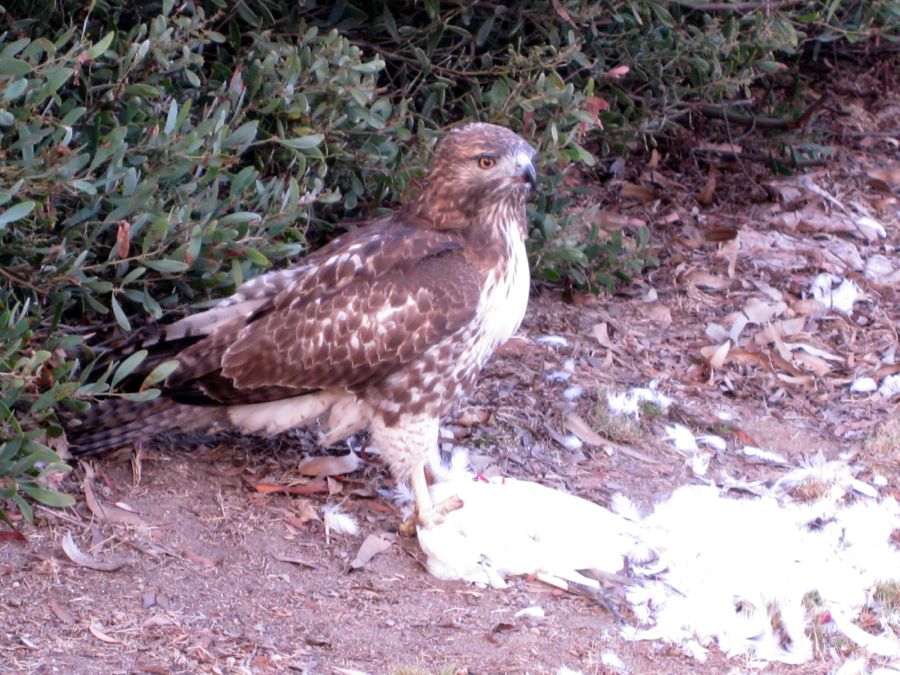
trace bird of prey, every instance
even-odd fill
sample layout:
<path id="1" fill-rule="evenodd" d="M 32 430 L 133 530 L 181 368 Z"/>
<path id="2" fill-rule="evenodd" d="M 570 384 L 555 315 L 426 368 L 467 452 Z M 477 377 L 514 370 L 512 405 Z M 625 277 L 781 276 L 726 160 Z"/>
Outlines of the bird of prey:
<path id="1" fill-rule="evenodd" d="M 162 382 L 160 398 L 141 403 L 117 399 L 103 402 L 82 415 L 80 425 L 69 425 L 67 432 L 73 455 L 94 454 L 167 431 L 229 426 L 250 433 L 274 434 L 318 422 L 324 447 L 365 429 L 398 481 L 410 481 L 420 524 L 428 528 L 440 519 L 430 499 L 424 468 L 427 456 L 438 442 L 440 416 L 472 390 L 478 373 L 496 347 L 515 333 L 525 314 L 531 284 L 526 251 L 526 200 L 536 181 L 533 148 L 513 131 L 487 123 L 467 123 L 448 132 L 438 143 L 423 186 L 417 196 L 396 211 L 342 235 L 288 269 L 268 273 L 246 283 L 213 309 L 189 316 L 159 329 L 152 338 L 135 337 L 132 348 L 148 350 L 143 373 L 167 359 L 177 359 L 177 368 Z"/>

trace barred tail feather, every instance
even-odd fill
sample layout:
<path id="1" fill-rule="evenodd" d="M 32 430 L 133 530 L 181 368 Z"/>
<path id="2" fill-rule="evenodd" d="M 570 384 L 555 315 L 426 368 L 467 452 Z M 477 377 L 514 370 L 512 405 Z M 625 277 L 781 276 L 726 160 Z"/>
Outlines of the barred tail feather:
<path id="1" fill-rule="evenodd" d="M 93 455 L 109 451 L 130 443 L 145 441 L 165 431 L 188 431 L 213 425 L 222 417 L 222 409 L 215 407 L 184 405 L 166 398 L 159 398 L 148 402 L 136 402 L 119 399 L 108 400 L 94 406 L 79 417 L 80 424 L 68 423 L 66 427 L 70 453 L 75 456 Z"/>

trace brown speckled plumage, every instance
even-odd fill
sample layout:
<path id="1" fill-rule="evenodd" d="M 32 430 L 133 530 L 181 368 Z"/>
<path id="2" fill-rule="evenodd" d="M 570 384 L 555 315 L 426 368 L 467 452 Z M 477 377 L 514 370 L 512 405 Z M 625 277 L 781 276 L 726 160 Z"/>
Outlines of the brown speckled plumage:
<path id="1" fill-rule="evenodd" d="M 162 398 L 146 404 L 112 400 L 95 407 L 67 431 L 74 454 L 95 453 L 168 430 L 227 424 L 249 431 L 277 431 L 318 420 L 328 443 L 366 427 L 398 477 L 404 478 L 420 470 L 429 446 L 436 442 L 437 421 L 448 407 L 471 389 L 479 370 L 494 348 L 516 330 L 524 314 L 529 282 L 525 246 L 525 200 L 534 182 L 533 149 L 518 136 L 502 127 L 475 123 L 453 129 L 438 143 L 422 192 L 403 208 L 335 239 L 288 270 L 269 273 L 247 283 L 217 307 L 162 328 L 156 336 L 135 339 L 134 348 L 149 349 L 148 367 L 174 356 L 180 364 L 162 385 Z"/>

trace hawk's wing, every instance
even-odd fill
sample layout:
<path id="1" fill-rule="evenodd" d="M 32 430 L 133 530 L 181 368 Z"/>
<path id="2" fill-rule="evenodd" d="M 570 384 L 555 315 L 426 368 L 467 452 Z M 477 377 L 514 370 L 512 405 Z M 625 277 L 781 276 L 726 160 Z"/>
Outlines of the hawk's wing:
<path id="1" fill-rule="evenodd" d="M 263 303 L 250 317 L 233 320 L 178 354 L 180 366 L 166 381 L 166 393 L 181 402 L 199 404 L 231 404 L 267 401 L 328 387 L 359 389 L 390 374 L 468 324 L 474 318 L 481 284 L 477 270 L 466 260 L 455 236 L 430 230 L 395 225 L 372 235 L 352 237 L 316 255 L 315 261 L 301 265 L 292 284 Z"/>

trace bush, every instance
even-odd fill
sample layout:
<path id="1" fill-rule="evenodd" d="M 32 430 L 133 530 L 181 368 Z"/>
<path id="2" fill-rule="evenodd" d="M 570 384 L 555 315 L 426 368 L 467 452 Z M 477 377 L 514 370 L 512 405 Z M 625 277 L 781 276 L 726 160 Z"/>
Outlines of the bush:
<path id="1" fill-rule="evenodd" d="M 396 205 L 420 177 L 427 147 L 445 125 L 469 117 L 507 125 L 531 138 L 541 151 L 543 180 L 531 209 L 536 273 L 552 280 L 568 274 L 584 286 L 610 285 L 633 274 L 651 257 L 647 230 L 605 234 L 593 223 L 597 206 L 573 210 L 583 195 L 565 179 L 571 165 L 598 173 L 605 155 L 624 155 L 658 141 L 694 102 L 731 100 L 767 74 L 794 67 L 839 38 L 841 46 L 866 37 L 896 40 L 898 1 L 807 3 L 765 13 L 707 10 L 688 2 L 543 0 L 495 3 L 339 3 L 333 7 L 279 0 L 195 3 L 52 2 L 6 4 L 7 31 L 0 36 L 0 425 L 0 498 L 13 499 L 24 516 L 31 514 L 23 495 L 57 506 L 71 501 L 49 489 L 66 467 L 53 450 L 65 445 L 57 413 L 86 407 L 93 398 L 123 395 L 115 387 L 137 364 L 134 358 L 95 373 L 85 343 L 104 344 L 144 324 L 210 304 L 265 268 L 278 265 L 328 238 L 336 221 L 373 216 Z M 153 397 L 153 376 L 138 396 Z"/>

